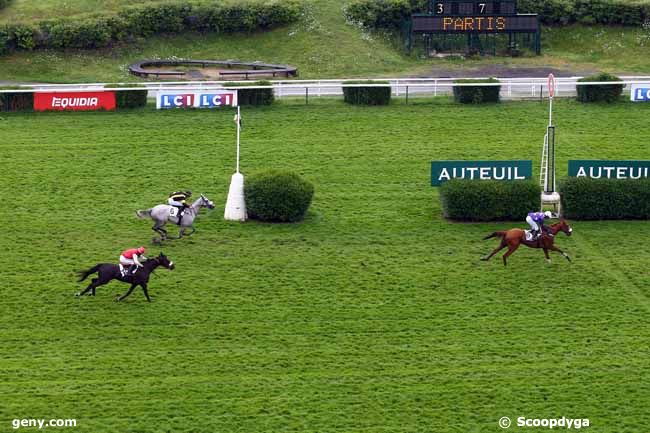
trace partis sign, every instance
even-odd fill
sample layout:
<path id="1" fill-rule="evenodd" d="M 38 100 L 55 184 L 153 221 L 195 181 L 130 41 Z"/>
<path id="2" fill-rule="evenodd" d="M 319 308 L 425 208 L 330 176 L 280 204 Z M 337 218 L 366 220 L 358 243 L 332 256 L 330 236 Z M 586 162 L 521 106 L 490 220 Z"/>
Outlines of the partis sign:
<path id="1" fill-rule="evenodd" d="M 431 182 L 432 186 L 439 186 L 443 183 L 452 179 L 489 180 L 512 181 L 530 179 L 532 176 L 532 161 L 528 160 L 516 160 L 512 161 L 433 161 L 431 164 Z"/>

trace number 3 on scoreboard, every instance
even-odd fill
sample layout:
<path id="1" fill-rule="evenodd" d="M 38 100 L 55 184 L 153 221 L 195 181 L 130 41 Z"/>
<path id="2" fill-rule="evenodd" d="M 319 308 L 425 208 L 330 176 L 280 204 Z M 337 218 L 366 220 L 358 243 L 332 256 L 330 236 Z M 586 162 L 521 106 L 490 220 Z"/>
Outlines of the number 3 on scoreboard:
<path id="1" fill-rule="evenodd" d="M 443 14 L 444 12 L 444 4 L 442 3 L 437 3 L 436 6 L 436 13 L 439 14 Z"/>
<path id="2" fill-rule="evenodd" d="M 479 3 L 479 12 L 480 14 L 484 14 L 486 9 L 486 3 Z"/>

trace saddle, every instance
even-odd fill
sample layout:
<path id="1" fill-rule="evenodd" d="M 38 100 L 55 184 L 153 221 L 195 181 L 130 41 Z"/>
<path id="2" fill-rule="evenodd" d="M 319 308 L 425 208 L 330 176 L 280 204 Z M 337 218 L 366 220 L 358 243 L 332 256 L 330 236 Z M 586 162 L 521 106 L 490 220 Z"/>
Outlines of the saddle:
<path id="1" fill-rule="evenodd" d="M 122 277 L 132 276 L 135 275 L 135 272 L 137 272 L 137 267 L 134 273 L 132 273 L 130 271 L 130 266 L 129 268 L 125 268 L 120 262 L 119 264 L 119 269 Z"/>

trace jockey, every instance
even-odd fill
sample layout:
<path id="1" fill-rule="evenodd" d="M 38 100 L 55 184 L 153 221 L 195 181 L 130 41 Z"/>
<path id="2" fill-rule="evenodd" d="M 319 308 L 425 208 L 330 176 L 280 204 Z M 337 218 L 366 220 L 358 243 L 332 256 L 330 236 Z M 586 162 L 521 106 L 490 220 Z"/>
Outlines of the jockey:
<path id="1" fill-rule="evenodd" d="M 176 191 L 170 194 L 168 200 L 168 204 L 177 208 L 178 208 L 178 216 L 179 220 L 178 224 L 180 225 L 181 220 L 185 210 L 188 206 L 186 200 L 190 198 L 192 194 L 192 192 L 188 190 L 186 191 Z"/>
<path id="2" fill-rule="evenodd" d="M 137 268 L 143 266 L 140 260 L 144 260 L 148 259 L 143 255 L 146 251 L 145 247 L 142 246 L 138 248 L 129 249 L 122 252 L 119 258 L 120 264 L 125 267 L 127 266 L 131 267 L 128 270 L 127 275 L 133 275 L 137 270 Z"/>
<path id="3" fill-rule="evenodd" d="M 531 227 L 531 232 L 533 236 L 533 240 L 536 240 L 543 233 L 549 231 L 544 225 L 544 220 L 552 218 L 552 215 L 550 211 L 544 212 L 531 212 L 527 214 L 526 221 Z"/>

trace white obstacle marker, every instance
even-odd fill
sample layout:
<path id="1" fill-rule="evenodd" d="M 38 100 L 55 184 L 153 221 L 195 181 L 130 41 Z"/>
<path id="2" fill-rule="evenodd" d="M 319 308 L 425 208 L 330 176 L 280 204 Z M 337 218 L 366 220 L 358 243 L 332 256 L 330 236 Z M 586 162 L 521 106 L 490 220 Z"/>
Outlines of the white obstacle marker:
<path id="1" fill-rule="evenodd" d="M 225 220 L 234 221 L 246 221 L 248 217 L 246 208 L 244 190 L 244 176 L 239 172 L 240 164 L 240 147 L 241 119 L 240 108 L 238 105 L 234 120 L 237 126 L 237 145 L 236 168 L 236 173 L 232 176 L 224 214 Z"/>

